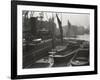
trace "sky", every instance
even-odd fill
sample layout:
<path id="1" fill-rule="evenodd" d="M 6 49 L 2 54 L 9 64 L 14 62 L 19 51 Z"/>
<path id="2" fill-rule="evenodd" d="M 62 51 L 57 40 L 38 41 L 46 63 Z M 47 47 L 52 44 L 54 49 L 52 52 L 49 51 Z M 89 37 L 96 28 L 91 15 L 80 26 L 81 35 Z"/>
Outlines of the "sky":
<path id="1" fill-rule="evenodd" d="M 57 20 L 56 15 L 57 14 L 62 23 L 62 27 L 63 26 L 67 25 L 68 19 L 72 25 L 82 26 L 86 28 L 88 28 L 90 24 L 90 15 L 89 14 L 77 13 L 55 13 L 47 12 L 43 12 L 43 18 L 44 16 L 43 20 L 45 21 L 46 19 L 48 22 L 48 19 L 54 17 L 54 21 L 56 24 L 58 29 L 58 24 Z M 34 12 L 33 15 L 35 17 L 40 16 L 41 12 Z M 30 17 L 31 12 L 30 11 L 28 16 Z"/>

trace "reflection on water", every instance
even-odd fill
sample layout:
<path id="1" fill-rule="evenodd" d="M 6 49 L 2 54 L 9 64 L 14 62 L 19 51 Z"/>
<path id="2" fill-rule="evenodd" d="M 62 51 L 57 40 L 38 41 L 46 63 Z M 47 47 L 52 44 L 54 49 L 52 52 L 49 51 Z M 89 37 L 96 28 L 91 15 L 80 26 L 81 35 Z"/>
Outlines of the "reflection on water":
<path id="1" fill-rule="evenodd" d="M 91 41 L 90 40 L 90 35 L 89 34 L 86 34 L 82 35 L 78 35 L 77 38 L 81 40 Z"/>
<path id="2" fill-rule="evenodd" d="M 78 35 L 75 37 L 68 37 L 70 38 L 66 37 L 63 39 L 74 39 L 83 40 L 90 41 L 90 35 L 89 34 L 85 34 L 83 35 Z"/>

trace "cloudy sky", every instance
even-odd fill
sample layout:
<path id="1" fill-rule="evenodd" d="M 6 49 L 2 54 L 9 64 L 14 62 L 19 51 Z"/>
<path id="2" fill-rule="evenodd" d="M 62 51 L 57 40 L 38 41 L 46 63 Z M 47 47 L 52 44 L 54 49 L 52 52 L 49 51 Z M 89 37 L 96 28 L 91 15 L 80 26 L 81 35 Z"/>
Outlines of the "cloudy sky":
<path id="1" fill-rule="evenodd" d="M 62 22 L 62 26 L 67 25 L 68 19 L 72 25 L 83 26 L 86 28 L 89 27 L 90 23 L 89 25 L 90 21 L 90 15 L 89 14 L 85 14 L 73 13 L 57 13 L 57 14 L 59 18 Z M 57 23 L 56 13 L 47 12 L 43 12 L 44 19 L 43 17 L 43 19 L 44 21 L 49 19 L 50 18 L 54 17 L 54 22 L 55 22 L 58 28 L 58 21 Z M 33 16 L 35 17 L 40 16 L 41 12 L 34 12 Z M 32 12 L 29 12 L 29 18 L 31 13 Z"/>

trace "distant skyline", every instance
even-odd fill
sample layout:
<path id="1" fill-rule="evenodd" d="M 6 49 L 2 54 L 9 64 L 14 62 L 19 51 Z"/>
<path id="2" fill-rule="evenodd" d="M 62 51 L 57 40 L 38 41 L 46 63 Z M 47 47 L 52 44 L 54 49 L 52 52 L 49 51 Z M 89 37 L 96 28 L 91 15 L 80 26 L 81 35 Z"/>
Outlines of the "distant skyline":
<path id="1" fill-rule="evenodd" d="M 68 21 L 69 20 L 72 25 L 83 26 L 85 28 L 89 28 L 90 24 L 90 15 L 89 14 L 75 13 L 76 14 L 72 13 L 69 13 L 65 12 L 67 13 L 57 13 L 57 14 L 59 18 L 62 22 L 62 26 L 63 26 L 67 25 Z M 58 29 L 58 24 L 56 16 L 56 13 L 47 12 L 43 12 L 43 20 L 46 21 L 47 20 L 48 22 L 48 19 L 54 17 L 54 21 L 56 24 Z M 40 16 L 40 15 L 42 11 L 40 12 L 38 12 L 34 11 L 33 14 L 34 17 Z M 29 11 L 28 17 L 30 18 L 30 16 L 31 12 Z"/>

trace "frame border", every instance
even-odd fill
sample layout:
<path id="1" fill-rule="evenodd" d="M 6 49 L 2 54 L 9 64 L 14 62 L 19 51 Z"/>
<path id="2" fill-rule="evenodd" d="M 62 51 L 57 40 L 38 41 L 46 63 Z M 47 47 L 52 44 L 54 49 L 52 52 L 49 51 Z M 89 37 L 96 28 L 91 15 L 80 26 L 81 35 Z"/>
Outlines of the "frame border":
<path id="1" fill-rule="evenodd" d="M 97 65 L 97 5 L 90 5 L 72 4 L 56 3 L 41 2 L 27 1 L 11 1 L 11 79 L 18 79 L 33 78 L 37 78 L 50 77 L 54 77 L 69 76 L 84 75 L 96 74 L 98 73 L 97 70 L 98 72 Z M 95 25 L 94 32 L 94 54 L 95 52 L 94 59 L 94 65 L 95 63 L 94 67 L 94 71 L 88 71 L 76 72 L 72 72 L 64 73 L 66 72 L 62 73 L 55 73 L 43 74 L 39 74 L 31 75 L 33 74 L 29 75 L 17 75 L 17 5 L 33 5 L 42 6 L 57 7 L 62 7 L 77 8 L 90 9 L 94 9 L 94 27 Z"/>

